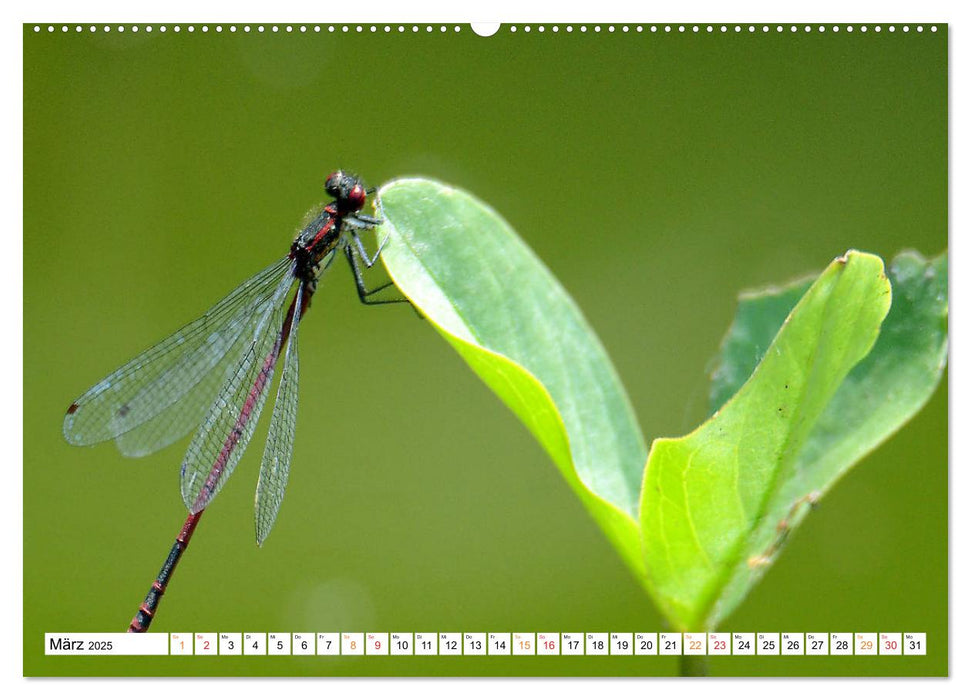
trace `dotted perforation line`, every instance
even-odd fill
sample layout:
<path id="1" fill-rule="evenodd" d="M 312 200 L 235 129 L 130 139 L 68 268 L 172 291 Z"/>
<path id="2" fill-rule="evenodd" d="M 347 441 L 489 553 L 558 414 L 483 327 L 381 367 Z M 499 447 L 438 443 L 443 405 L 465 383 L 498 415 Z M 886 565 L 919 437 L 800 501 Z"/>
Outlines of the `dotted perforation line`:
<path id="1" fill-rule="evenodd" d="M 681 24 L 677 25 L 563 25 L 512 25 L 503 28 L 510 33 L 544 33 L 548 30 L 553 33 L 617 33 L 649 33 L 710 34 L 747 33 L 751 34 L 788 33 L 853 33 L 912 32 L 923 33 L 926 29 L 933 33 L 938 31 L 938 25 L 770 25 Z M 133 33 L 173 32 L 258 33 L 386 33 L 433 33 L 462 32 L 460 25 L 307 25 L 303 24 L 269 25 L 175 25 L 33 25 L 34 33 L 74 32 Z"/>
<path id="2" fill-rule="evenodd" d="M 857 31 L 864 33 L 871 31 L 877 33 L 884 31 L 893 33 L 899 30 L 908 34 L 911 30 L 921 33 L 927 29 L 931 32 L 938 32 L 937 25 L 757 25 L 692 24 L 682 25 L 580 25 L 550 26 L 549 30 L 554 33 L 564 32 L 569 33 L 579 32 L 608 33 L 645 33 L 751 33 L 790 32 L 819 33 L 844 31 L 850 33 Z M 533 32 L 544 33 L 548 30 L 544 25 L 525 25 L 521 26 L 511 25 L 507 29 L 511 34 L 520 31 L 527 33 Z"/>
<path id="3" fill-rule="evenodd" d="M 114 32 L 121 33 L 129 32 L 162 33 L 172 32 L 233 33 L 334 33 L 405 33 L 434 32 L 445 33 L 450 31 L 456 33 L 463 31 L 459 25 L 322 25 L 288 24 L 284 25 L 47 25 L 33 25 L 33 33 L 40 33 L 45 30 L 50 34 L 59 30 L 63 33 L 101 32 L 106 33 Z"/>

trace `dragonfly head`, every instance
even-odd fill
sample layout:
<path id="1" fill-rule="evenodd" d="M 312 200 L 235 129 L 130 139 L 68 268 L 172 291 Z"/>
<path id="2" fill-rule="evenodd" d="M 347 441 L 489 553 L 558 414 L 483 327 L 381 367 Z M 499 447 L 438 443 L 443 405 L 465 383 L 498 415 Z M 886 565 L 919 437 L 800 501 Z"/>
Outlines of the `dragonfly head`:
<path id="1" fill-rule="evenodd" d="M 359 212 L 364 206 L 367 194 L 365 186 L 357 176 L 338 170 L 328 176 L 325 183 L 325 190 L 336 202 L 341 213 Z"/>

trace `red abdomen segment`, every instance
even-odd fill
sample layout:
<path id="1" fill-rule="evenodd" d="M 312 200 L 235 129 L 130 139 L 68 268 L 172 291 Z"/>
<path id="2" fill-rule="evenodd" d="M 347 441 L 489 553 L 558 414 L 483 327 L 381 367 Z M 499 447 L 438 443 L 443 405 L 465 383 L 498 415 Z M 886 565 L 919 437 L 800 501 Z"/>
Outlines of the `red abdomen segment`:
<path id="1" fill-rule="evenodd" d="M 149 627 L 170 579 L 182 555 L 186 549 L 198 522 L 204 511 L 200 511 L 188 516 L 163 566 L 140 607 L 131 621 L 128 632 L 139 633 L 146 632 Z"/>
<path id="2" fill-rule="evenodd" d="M 270 352 L 266 356 L 239 414 L 235 425 L 227 437 L 219 454 L 210 471 L 205 483 L 193 504 L 192 511 L 201 512 L 212 498 L 218 482 L 227 464 L 243 433 L 244 428 L 251 418 L 255 407 L 272 378 L 283 340 L 281 333 Z M 287 317 L 292 317 L 293 303 Z"/>

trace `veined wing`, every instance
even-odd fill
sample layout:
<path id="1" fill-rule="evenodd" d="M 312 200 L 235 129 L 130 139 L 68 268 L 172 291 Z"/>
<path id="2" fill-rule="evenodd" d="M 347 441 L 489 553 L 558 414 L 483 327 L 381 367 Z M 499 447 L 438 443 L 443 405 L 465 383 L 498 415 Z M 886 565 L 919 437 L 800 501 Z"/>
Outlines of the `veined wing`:
<path id="1" fill-rule="evenodd" d="M 65 418 L 63 429 L 68 442 L 78 445 L 89 445 L 117 437 L 160 415 L 195 388 L 232 348 L 257 310 L 263 307 L 284 279 L 293 280 L 292 261 L 282 258 L 244 282 L 202 316 L 131 360 L 88 390 L 71 405 Z M 145 454 L 149 452 L 129 439 L 121 450 Z"/>
<path id="2" fill-rule="evenodd" d="M 293 318 L 289 328 L 284 330 L 284 337 L 289 331 L 289 338 L 279 385 L 261 465 L 255 500 L 255 520 L 257 544 L 261 545 L 273 527 L 286 489 L 293 448 L 298 398 L 298 371 L 299 367 L 297 338 L 298 326 L 303 308 L 303 289 L 302 284 L 295 297 Z"/>
<path id="3" fill-rule="evenodd" d="M 138 457 L 150 454 L 165 447 L 193 431 L 202 423 L 220 387 L 232 376 L 251 340 L 239 331 L 233 345 L 218 363 L 193 387 L 186 394 L 152 418 L 115 438 L 115 444 L 121 453 L 130 457 Z"/>
<path id="4" fill-rule="evenodd" d="M 184 502 L 193 514 L 205 508 L 222 487 L 231 474 L 246 448 L 256 426 L 269 389 L 283 340 L 284 316 L 283 309 L 286 296 L 293 282 L 293 277 L 289 276 L 278 285 L 271 299 L 253 320 L 251 340 L 233 374 L 220 390 L 189 446 L 182 465 L 181 489 Z"/>

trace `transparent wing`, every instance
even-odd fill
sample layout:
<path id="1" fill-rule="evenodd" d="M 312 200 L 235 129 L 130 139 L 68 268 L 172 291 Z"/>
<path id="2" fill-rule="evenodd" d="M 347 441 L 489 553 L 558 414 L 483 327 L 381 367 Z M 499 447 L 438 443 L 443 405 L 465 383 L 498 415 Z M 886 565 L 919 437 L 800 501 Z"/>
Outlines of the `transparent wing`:
<path id="1" fill-rule="evenodd" d="M 152 418 L 115 438 L 115 444 L 121 453 L 130 457 L 138 457 L 150 454 L 167 446 L 198 428 L 205 417 L 219 389 L 234 373 L 250 341 L 240 331 L 233 345 L 218 363 L 191 389 L 184 396 Z"/>
<path id="2" fill-rule="evenodd" d="M 272 528 L 281 505 L 287 484 L 293 448 L 298 400 L 298 373 L 299 368 L 297 335 L 302 306 L 303 290 L 301 285 L 297 292 L 285 358 L 260 470 L 255 503 L 255 519 L 257 543 L 261 546 Z"/>
<path id="3" fill-rule="evenodd" d="M 193 514 L 204 509 L 228 479 L 251 439 L 270 386 L 283 339 L 284 316 L 283 309 L 285 298 L 295 278 L 287 276 L 278 286 L 271 298 L 252 320 L 250 341 L 235 370 L 219 391 L 191 442 L 182 464 L 181 485 L 183 500 Z"/>
<path id="4" fill-rule="evenodd" d="M 258 308 L 262 308 L 284 279 L 292 279 L 292 260 L 282 258 L 244 282 L 199 318 L 134 358 L 88 390 L 71 405 L 65 418 L 63 429 L 66 440 L 75 445 L 89 445 L 116 438 L 153 419 L 191 392 L 233 348 Z M 133 438 L 123 442 L 123 451 L 148 453 L 150 445 L 141 445 Z M 172 433 L 164 431 L 152 436 L 170 438 Z M 209 398 L 194 396 L 195 402 L 208 403 Z M 184 425 L 171 428 L 182 430 Z"/>

